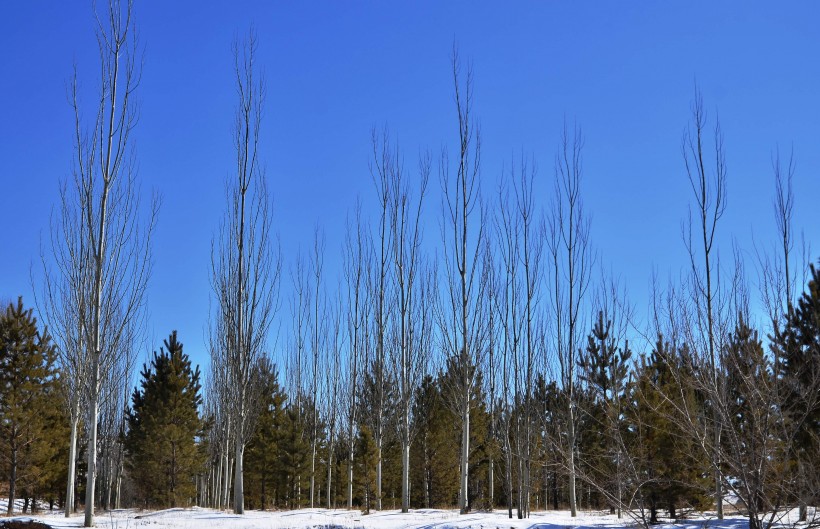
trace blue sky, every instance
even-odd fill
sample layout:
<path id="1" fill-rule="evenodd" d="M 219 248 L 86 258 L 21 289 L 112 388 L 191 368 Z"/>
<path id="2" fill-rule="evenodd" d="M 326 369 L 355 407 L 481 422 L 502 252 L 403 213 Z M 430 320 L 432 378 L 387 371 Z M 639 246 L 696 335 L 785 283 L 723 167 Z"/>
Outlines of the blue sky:
<path id="1" fill-rule="evenodd" d="M 622 277 L 639 312 L 646 308 L 651 270 L 675 278 L 688 263 L 680 232 L 690 198 L 680 147 L 696 80 L 711 119 L 719 114 L 725 137 L 729 201 L 720 229 L 720 255 L 730 257 L 732 238 L 748 253 L 752 279 L 753 239 L 769 245 L 773 237 L 771 156 L 775 148 L 795 151 L 795 225 L 811 243 L 820 236 L 815 200 L 820 194 L 820 32 L 818 3 L 708 2 L 512 2 L 178 2 L 137 2 L 136 15 L 145 62 L 140 90 L 141 118 L 134 135 L 143 194 L 156 190 L 164 197 L 154 247 L 155 268 L 148 297 L 150 335 L 156 347 L 175 328 L 190 355 L 205 363 L 205 330 L 208 316 L 210 243 L 224 210 L 224 183 L 232 161 L 231 129 L 235 99 L 230 48 L 233 37 L 255 27 L 268 88 L 262 147 L 287 269 L 300 247 L 309 248 L 315 225 L 325 230 L 329 274 L 336 275 L 345 218 L 360 195 L 367 213 L 375 203 L 368 167 L 371 129 L 387 125 L 401 144 L 409 170 L 419 152 L 430 149 L 434 156 L 457 139 L 449 61 L 454 41 L 474 71 L 475 115 L 482 126 L 484 190 L 493 191 L 505 165 L 522 154 L 535 158 L 539 170 L 536 190 L 546 208 L 553 179 L 553 161 L 563 120 L 576 121 L 584 131 L 584 198 L 592 219 L 592 239 L 603 264 Z M 0 298 L 33 300 L 29 269 L 38 263 L 40 239 L 47 236 L 51 208 L 56 205 L 59 180 L 68 177 L 72 153 L 72 113 L 66 99 L 67 81 L 76 62 L 86 104 L 92 103 L 97 61 L 90 2 L 33 1 L 4 3 L 0 9 L 0 208 L 4 219 L 0 237 Z M 439 244 L 438 182 L 431 181 L 426 237 L 431 246 Z M 279 318 L 289 320 L 285 303 Z"/>

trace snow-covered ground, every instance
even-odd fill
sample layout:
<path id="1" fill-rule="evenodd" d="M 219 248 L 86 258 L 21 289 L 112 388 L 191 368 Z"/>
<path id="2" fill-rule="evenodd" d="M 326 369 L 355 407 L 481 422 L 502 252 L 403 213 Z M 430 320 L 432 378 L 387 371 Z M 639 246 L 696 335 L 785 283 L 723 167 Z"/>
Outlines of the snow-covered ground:
<path id="1" fill-rule="evenodd" d="M 489 529 L 614 529 L 635 527 L 629 517 L 619 520 L 613 515 L 581 513 L 575 518 L 562 511 L 539 512 L 524 520 L 508 519 L 506 511 L 482 512 L 459 515 L 457 511 L 430 509 L 412 510 L 408 515 L 394 510 L 377 512 L 364 516 L 357 511 L 316 509 L 270 512 L 248 511 L 242 516 L 210 509 L 193 508 L 153 511 L 122 510 L 97 514 L 95 523 L 98 527 L 110 529 L 162 528 L 179 529 L 298 529 L 335 527 L 357 529 L 445 529 L 466 528 Z M 683 521 L 665 528 L 686 529 L 748 529 L 747 521 L 741 517 L 728 517 L 723 521 L 707 518 Z M 79 514 L 67 519 L 57 512 L 50 514 L 40 514 L 33 516 L 19 516 L 15 518 L 37 520 L 56 528 L 82 527 L 83 517 Z"/>

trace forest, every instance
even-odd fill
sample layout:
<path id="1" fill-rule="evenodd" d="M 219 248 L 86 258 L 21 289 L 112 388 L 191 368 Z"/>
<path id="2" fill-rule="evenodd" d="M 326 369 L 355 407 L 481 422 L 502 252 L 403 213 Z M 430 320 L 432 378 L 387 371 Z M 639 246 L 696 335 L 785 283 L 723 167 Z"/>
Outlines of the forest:
<path id="1" fill-rule="evenodd" d="M 646 526 L 708 512 L 746 516 L 750 529 L 820 526 L 820 273 L 794 222 L 794 158 L 777 156 L 772 168 L 772 221 L 778 237 L 752 254 L 735 249 L 720 259 L 717 244 L 729 190 L 721 125 L 695 87 L 679 162 L 690 185 L 689 216 L 683 221 L 684 273 L 665 284 L 653 276 L 651 309 L 639 318 L 625 285 L 596 250 L 583 192 L 584 135 L 579 125 L 565 120 L 552 171 L 539 171 L 525 155 L 513 161 L 496 187 L 481 179 L 482 138 L 473 103 L 473 71 L 454 45 L 451 58 L 454 152 L 422 153 L 411 165 L 387 128 L 375 128 L 370 136 L 372 193 L 350 208 L 344 241 L 327 241 L 319 227 L 306 255 L 283 255 L 276 236 L 288 223 L 274 216 L 275 175 L 266 175 L 259 139 L 264 122 L 265 76 L 256 59 L 258 37 L 252 31 L 233 43 L 236 117 L 231 137 L 235 151 L 219 230 L 213 234 L 210 271 L 209 366 L 195 366 L 174 329 L 139 368 L 152 267 L 152 234 L 161 218 L 159 197 L 143 202 L 130 134 L 138 124 L 139 57 L 131 2 L 110 1 L 98 27 L 100 86 L 90 109 L 82 106 L 77 72 L 68 87 L 76 121 L 71 176 L 63 181 L 37 268 L 36 299 L 9 300 L 0 310 L 0 490 L 12 515 L 19 498 L 26 513 L 44 505 L 84 514 L 84 525 L 93 527 L 96 510 L 198 506 L 231 511 L 314 508 L 361 510 L 455 508 L 461 513 L 498 509 L 519 520 L 543 510 L 597 510 Z M 537 194 L 536 179 L 549 179 L 552 194 Z M 432 186 L 440 186 L 441 204 L 430 202 Z M 339 278 L 327 272 L 329 262 L 341 262 Z"/>

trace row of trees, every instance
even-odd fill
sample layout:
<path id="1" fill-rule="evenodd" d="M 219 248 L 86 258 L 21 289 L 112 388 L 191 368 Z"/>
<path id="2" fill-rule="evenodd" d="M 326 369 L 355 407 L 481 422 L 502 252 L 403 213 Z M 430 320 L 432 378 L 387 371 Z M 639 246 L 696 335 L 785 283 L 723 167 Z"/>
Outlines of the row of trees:
<path id="1" fill-rule="evenodd" d="M 646 523 L 657 522 L 662 509 L 672 518 L 712 506 L 709 453 L 720 452 L 722 485 L 734 494 L 733 507 L 746 511 L 754 528 L 780 522 L 783 509 L 813 505 L 817 500 L 818 429 L 817 338 L 820 333 L 820 273 L 812 266 L 808 288 L 771 341 L 770 355 L 742 312 L 721 344 L 723 401 L 710 394 L 711 366 L 686 343 L 668 339 L 662 334 L 636 360 L 612 313 L 601 309 L 588 332 L 578 363 L 576 473 L 581 483 L 577 506 L 628 514 Z M 331 403 L 319 404 L 281 386 L 278 370 L 265 359 L 256 366 L 260 400 L 256 426 L 248 441 L 245 477 L 250 508 L 296 508 L 315 505 L 398 508 L 406 487 L 411 506 L 428 507 L 456 505 L 460 496 L 460 432 L 452 388 L 460 368 L 453 362 L 422 378 L 412 398 L 410 472 L 403 477 L 402 419 L 395 371 L 391 373 L 383 397 L 388 408 L 381 453 L 370 428 L 379 397 L 371 368 L 365 368 L 356 395 L 358 421 L 334 434 Z M 174 333 L 144 367 L 127 412 L 127 429 L 118 441 L 125 451 L 124 502 L 143 506 L 218 505 L 227 501 L 228 488 L 218 472 L 229 478 L 233 460 L 224 464 L 215 440 L 221 429 L 210 414 L 200 418 L 202 400 L 199 376 Z M 567 392 L 538 372 L 529 396 L 508 392 L 509 383 L 493 398 L 489 391 L 492 365 L 475 366 L 477 384 L 470 399 L 472 420 L 468 508 L 503 507 L 524 517 L 533 509 L 566 508 L 571 500 L 565 439 L 568 434 Z M 69 430 L 59 402 L 65 389 L 54 371 L 54 350 L 47 332 L 37 332 L 35 318 L 19 304 L 10 304 L 0 322 L 2 350 L 4 469 L 12 502 L 18 489 L 28 504 L 38 498 L 64 503 L 59 483 L 63 482 L 67 449 L 59 450 L 49 433 Z M 721 446 L 708 445 L 714 414 L 724 419 Z M 379 457 L 383 466 L 381 492 L 377 492 Z M 332 387 L 324 385 L 318 397 L 323 398 Z M 311 499 L 307 484 L 312 483 L 316 496 Z"/>
<path id="2" fill-rule="evenodd" d="M 54 336 L 68 426 L 67 516 L 75 504 L 75 481 L 85 474 L 85 525 L 93 525 L 94 505 L 116 506 L 125 500 L 149 505 L 198 503 L 243 512 L 247 501 L 256 506 L 342 505 L 381 509 L 385 500 L 406 510 L 412 505 L 457 505 L 461 511 L 504 504 L 522 518 L 534 507 L 564 505 L 574 513 L 583 500 L 653 521 L 663 505 L 673 514 L 683 506 L 715 503 L 720 517 L 725 490 L 740 498 L 756 529 L 783 507 L 816 501 L 818 352 L 815 307 L 817 276 L 799 303 L 794 299 L 799 268 L 793 265 L 791 166 L 776 165 L 776 219 L 782 245 L 773 252 L 760 250 L 761 290 L 768 320 L 755 320 L 743 260 L 736 254 L 734 271 L 718 265 L 716 235 L 726 204 L 726 167 L 719 125 L 709 142 L 706 112 L 696 92 L 692 123 L 683 141 L 684 162 L 695 199 L 684 232 L 691 265 L 682 283 L 655 289 L 649 325 L 637 326 L 624 290 L 614 279 L 593 280 L 598 263 L 581 194 L 583 138 L 579 129 L 565 124 L 554 166 L 553 193 L 541 198 L 534 160 L 513 161 L 492 192 L 481 186 L 481 137 L 473 115 L 472 74 L 453 53 L 452 73 L 457 124 L 456 151 L 421 155 L 415 172 L 406 169 L 402 152 L 386 131 L 373 134 L 371 171 L 376 197 L 374 219 L 355 206 L 341 250 L 342 276 L 327 277 L 325 237 L 317 227 L 313 248 L 289 266 L 291 291 L 285 312 L 279 295 L 283 264 L 275 239 L 270 198 L 259 147 L 266 87 L 255 60 L 255 37 L 233 47 L 238 101 L 234 134 L 236 170 L 227 187 L 225 218 L 213 243 L 210 373 L 201 397 L 198 376 L 173 334 L 142 372 L 141 387 L 128 397 L 151 268 L 150 242 L 159 201 L 140 205 L 130 135 L 137 121 L 134 99 L 140 71 L 131 4 L 110 0 L 108 17 L 99 17 L 101 93 L 90 126 L 83 122 L 76 74 L 71 92 L 76 118 L 74 176 L 62 185 L 60 206 L 52 220 L 50 252 L 43 251 L 44 279 L 38 304 Z M 424 233 L 428 184 L 436 166 L 441 192 L 440 238 Z M 277 350 L 285 370 L 281 380 L 269 353 L 269 331 L 278 313 L 291 316 Z M 772 337 L 763 345 L 753 330 L 755 324 Z M 85 468 L 76 468 L 84 450 Z"/>

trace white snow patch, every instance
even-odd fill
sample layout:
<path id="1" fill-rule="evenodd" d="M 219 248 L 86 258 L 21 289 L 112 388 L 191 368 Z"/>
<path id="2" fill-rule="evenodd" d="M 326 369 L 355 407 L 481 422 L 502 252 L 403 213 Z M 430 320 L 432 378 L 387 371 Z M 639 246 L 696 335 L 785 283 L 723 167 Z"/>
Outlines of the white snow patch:
<path id="1" fill-rule="evenodd" d="M 359 529 L 460 529 L 464 528 L 487 529 L 631 529 L 636 525 L 628 518 L 618 519 L 613 515 L 598 513 L 581 513 L 574 519 L 568 511 L 534 512 L 528 520 L 509 519 L 505 510 L 490 512 L 475 512 L 460 516 L 456 510 L 420 509 L 404 514 L 397 510 L 389 510 L 363 515 L 358 511 L 318 509 L 304 509 L 292 511 L 248 511 L 243 515 L 203 508 L 157 510 L 156 511 L 122 510 L 96 513 L 95 521 L 97 527 L 109 529 L 197 529 L 299 529 L 322 528 Z M 748 529 L 748 523 L 744 517 L 736 516 L 719 521 L 707 516 L 700 519 L 688 520 L 673 524 L 660 525 L 658 529 Z M 63 529 L 83 527 L 82 512 L 67 518 L 56 512 L 23 516 L 17 518 L 38 520 L 53 527 Z"/>

